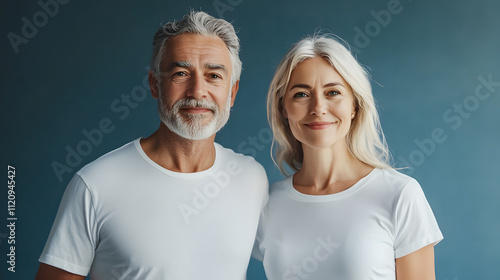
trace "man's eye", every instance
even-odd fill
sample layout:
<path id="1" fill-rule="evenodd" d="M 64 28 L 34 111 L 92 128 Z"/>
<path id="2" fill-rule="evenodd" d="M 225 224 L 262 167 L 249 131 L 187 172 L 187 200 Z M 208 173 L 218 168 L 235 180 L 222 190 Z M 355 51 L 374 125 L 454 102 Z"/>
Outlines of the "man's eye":
<path id="1" fill-rule="evenodd" d="M 186 76 L 188 75 L 184 72 L 178 72 L 174 73 L 174 76 Z"/>
<path id="2" fill-rule="evenodd" d="M 209 77 L 213 79 L 221 79 L 221 76 L 216 74 L 210 74 Z"/>
<path id="3" fill-rule="evenodd" d="M 308 94 L 301 92 L 299 92 L 293 95 L 294 98 L 299 97 L 306 97 L 307 95 Z"/>

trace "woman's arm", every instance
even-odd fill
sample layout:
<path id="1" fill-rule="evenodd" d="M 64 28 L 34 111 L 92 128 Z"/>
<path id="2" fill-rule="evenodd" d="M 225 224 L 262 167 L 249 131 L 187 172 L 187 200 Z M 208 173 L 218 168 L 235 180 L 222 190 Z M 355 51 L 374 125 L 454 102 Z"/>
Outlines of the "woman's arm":
<path id="1" fill-rule="evenodd" d="M 396 259 L 396 280 L 435 280 L 434 255 L 434 244 L 431 244 L 416 251 L 400 258 Z"/>

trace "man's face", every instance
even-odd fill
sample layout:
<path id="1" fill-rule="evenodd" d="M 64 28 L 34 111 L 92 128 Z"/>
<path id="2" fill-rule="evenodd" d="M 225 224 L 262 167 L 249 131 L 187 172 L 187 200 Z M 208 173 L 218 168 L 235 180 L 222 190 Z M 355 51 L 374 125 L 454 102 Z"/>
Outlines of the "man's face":
<path id="1" fill-rule="evenodd" d="M 161 64 L 159 80 L 150 72 L 150 79 L 151 89 L 154 97 L 159 99 L 159 108 L 161 120 L 170 130 L 187 139 L 198 140 L 210 137 L 223 127 L 229 117 L 229 111 L 233 104 L 238 87 L 238 81 L 231 87 L 231 62 L 229 52 L 224 42 L 220 38 L 186 33 L 171 38 L 167 43 Z"/>

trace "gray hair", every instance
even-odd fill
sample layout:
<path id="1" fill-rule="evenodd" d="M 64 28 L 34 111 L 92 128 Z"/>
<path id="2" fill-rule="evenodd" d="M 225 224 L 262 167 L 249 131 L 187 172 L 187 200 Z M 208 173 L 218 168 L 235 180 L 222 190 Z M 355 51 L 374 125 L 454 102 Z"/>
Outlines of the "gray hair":
<path id="1" fill-rule="evenodd" d="M 283 115 L 284 102 L 283 100 L 292 72 L 299 63 L 309 58 L 320 57 L 326 60 L 344 79 L 352 89 L 355 104 L 356 114 L 346 138 L 348 151 L 356 158 L 367 165 L 382 168 L 390 168 L 391 162 L 391 157 L 380 123 L 379 117 L 373 96 L 368 74 L 365 70 L 352 55 L 348 49 L 341 43 L 342 39 L 330 34 L 322 35 L 317 34 L 307 37 L 296 43 L 287 53 L 277 68 L 275 74 L 268 91 L 268 119 L 274 135 L 273 145 L 277 144 L 275 163 L 284 174 L 288 174 L 285 167 L 285 163 L 295 172 L 302 168 L 303 152 L 301 143 L 293 136 L 287 120 Z"/>
<path id="2" fill-rule="evenodd" d="M 165 46 L 168 39 L 181 34 L 186 33 L 198 34 L 206 36 L 216 36 L 223 40 L 229 50 L 232 67 L 231 86 L 240 78 L 242 66 L 242 63 L 239 57 L 239 39 L 236 34 L 232 24 L 223 19 L 219 19 L 201 11 L 192 11 L 188 14 L 184 15 L 180 21 L 167 23 L 160 27 L 154 36 L 153 45 L 153 53 L 150 66 L 158 78 L 160 71 L 160 65 L 164 54 L 166 50 Z"/>

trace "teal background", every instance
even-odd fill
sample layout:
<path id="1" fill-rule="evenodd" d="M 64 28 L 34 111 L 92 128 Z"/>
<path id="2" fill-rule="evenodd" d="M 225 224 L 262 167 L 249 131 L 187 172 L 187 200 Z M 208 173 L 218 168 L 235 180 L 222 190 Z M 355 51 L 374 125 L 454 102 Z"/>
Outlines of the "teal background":
<path id="1" fill-rule="evenodd" d="M 267 87 L 277 65 L 291 44 L 320 27 L 342 37 L 357 49 L 357 58 L 371 69 L 374 95 L 378 103 L 382 124 L 392 152 L 399 165 L 411 166 L 406 172 L 420 182 L 431 205 L 445 238 L 435 249 L 437 279 L 500 279 L 500 190 L 499 186 L 500 148 L 500 87 L 482 88 L 480 92 L 489 95 L 481 100 L 474 96 L 480 77 L 500 81 L 500 39 L 498 31 L 500 24 L 500 2 L 492 0 L 464 1 L 400 0 L 397 11 L 384 25 L 375 22 L 374 15 L 395 1 L 261 1 L 239 0 L 195 1 L 70 1 L 59 8 L 26 44 L 21 44 L 16 54 L 8 38 L 9 31 L 20 35 L 24 16 L 32 22 L 34 14 L 42 9 L 36 1 L 3 0 L 0 5 L 0 41 L 1 143 L 3 169 L 9 164 L 16 167 L 16 273 L 7 272 L 7 186 L 5 178 L 0 189 L 0 279 L 33 279 L 38 266 L 38 259 L 50 230 L 63 192 L 73 173 L 101 155 L 138 137 L 150 135 L 159 125 L 156 102 L 148 92 L 127 106 L 121 95 L 140 94 L 150 56 L 153 35 L 161 23 L 180 18 L 191 7 L 230 20 L 239 31 L 243 69 L 239 92 L 228 124 L 218 135 L 216 141 L 235 150 L 255 157 L 267 170 L 271 183 L 282 178 L 269 157 L 270 147 L 265 109 Z M 74 149 L 85 137 L 82 131 L 98 128 L 99 122 L 107 117 L 114 128 L 70 171 L 58 179 L 51 165 L 56 161 L 64 164 L 68 146 Z M 252 259 L 248 273 L 249 280 L 265 279 L 261 263 Z M 368 26 L 371 36 L 363 41 L 355 37 Z M 431 141 L 433 132 L 442 135 Z M 458 106 L 464 106 L 462 114 L 457 111 Z"/>

